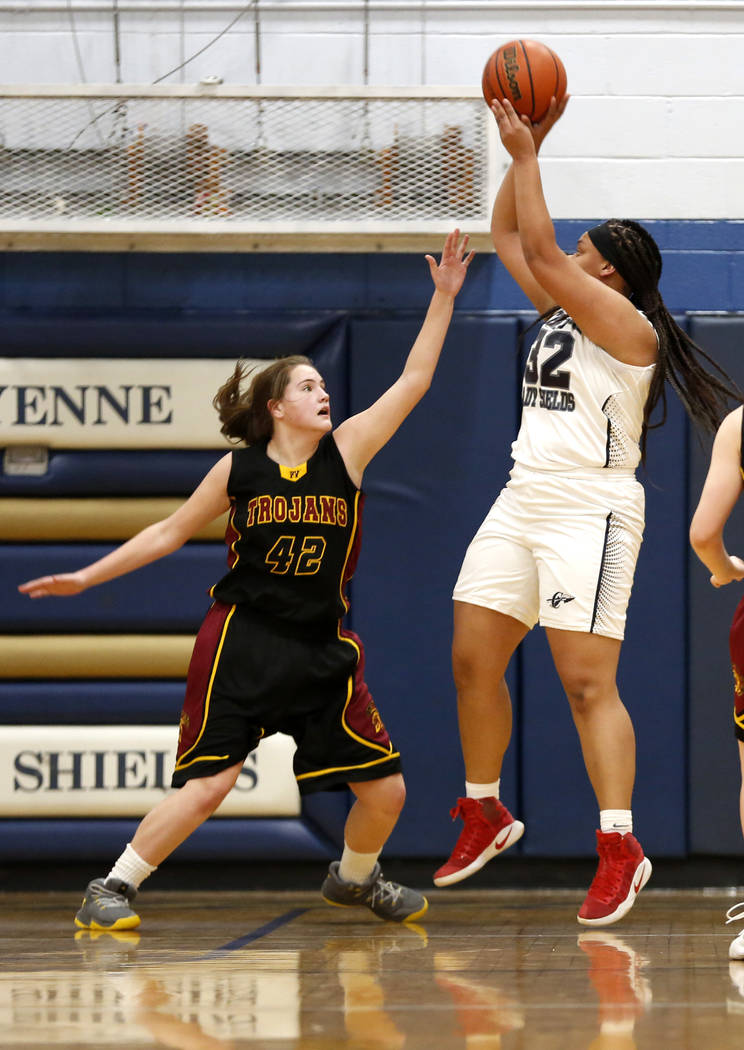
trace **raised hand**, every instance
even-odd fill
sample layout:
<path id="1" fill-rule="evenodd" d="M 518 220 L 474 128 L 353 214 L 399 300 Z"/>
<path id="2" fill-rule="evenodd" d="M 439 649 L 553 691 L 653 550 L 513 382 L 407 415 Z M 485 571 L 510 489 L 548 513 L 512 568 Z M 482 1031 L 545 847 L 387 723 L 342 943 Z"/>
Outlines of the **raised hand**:
<path id="1" fill-rule="evenodd" d="M 536 152 L 538 151 L 548 133 L 564 113 L 570 97 L 565 94 L 559 103 L 553 95 L 547 112 L 539 122 L 531 123 L 527 117 L 514 114 L 516 118 L 524 124 L 531 132 Z M 490 108 L 491 108 L 501 132 L 500 118 L 504 111 L 504 104 L 495 99 Z M 511 104 L 504 100 L 511 109 Z"/>
<path id="2" fill-rule="evenodd" d="M 517 114 L 510 102 L 506 99 L 501 101 L 494 99 L 491 108 L 495 116 L 502 143 L 513 159 L 527 155 L 536 154 L 538 146 L 533 131 L 533 126 L 528 117 Z"/>
<path id="3" fill-rule="evenodd" d="M 559 103 L 553 95 L 548 111 L 540 121 L 530 125 L 536 150 L 538 150 L 548 133 L 564 113 L 570 97 L 569 95 L 564 95 Z"/>
<path id="4" fill-rule="evenodd" d="M 31 598 L 37 598 L 49 596 L 70 596 L 82 592 L 85 588 L 79 573 L 65 573 L 46 576 L 22 583 L 18 587 L 19 592 L 26 594 Z"/>
<path id="5" fill-rule="evenodd" d="M 432 279 L 437 290 L 447 295 L 456 296 L 464 281 L 467 269 L 475 253 L 471 250 L 465 257 L 465 252 L 469 239 L 468 234 L 460 238 L 460 231 L 456 228 L 446 238 L 439 264 L 431 254 L 425 256 L 429 266 Z"/>

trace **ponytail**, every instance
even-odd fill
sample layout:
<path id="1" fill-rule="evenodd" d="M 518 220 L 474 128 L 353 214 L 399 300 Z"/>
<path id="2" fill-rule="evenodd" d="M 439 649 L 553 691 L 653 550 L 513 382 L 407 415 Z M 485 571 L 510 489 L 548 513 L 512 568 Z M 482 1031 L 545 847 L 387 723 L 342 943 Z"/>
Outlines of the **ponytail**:
<path id="1" fill-rule="evenodd" d="M 659 347 L 659 354 L 644 409 L 643 428 L 640 445 L 642 457 L 645 462 L 647 431 L 663 425 L 667 417 L 666 382 L 675 391 L 691 421 L 701 430 L 714 433 L 728 410 L 730 400 L 744 404 L 744 394 L 725 371 L 677 325 L 664 302 L 658 288 L 661 271 L 661 255 L 654 239 L 642 225 L 632 220 L 612 219 L 588 231 L 589 237 L 606 260 L 611 263 L 629 287 L 632 300 L 646 316 L 656 331 Z M 659 402 L 661 406 L 661 419 L 653 424 L 649 421 Z"/>
<path id="2" fill-rule="evenodd" d="M 298 365 L 312 365 L 311 361 L 303 355 L 292 355 L 275 360 L 267 366 L 254 365 L 251 369 L 241 360 L 237 362 L 232 375 L 220 388 L 213 399 L 213 406 L 217 411 L 221 424 L 221 433 L 234 442 L 244 442 L 247 446 L 270 438 L 273 432 L 273 419 L 268 407 L 269 402 L 280 400 L 288 384 L 292 370 Z M 248 388 L 241 392 L 241 385 L 248 376 L 252 377 Z"/>

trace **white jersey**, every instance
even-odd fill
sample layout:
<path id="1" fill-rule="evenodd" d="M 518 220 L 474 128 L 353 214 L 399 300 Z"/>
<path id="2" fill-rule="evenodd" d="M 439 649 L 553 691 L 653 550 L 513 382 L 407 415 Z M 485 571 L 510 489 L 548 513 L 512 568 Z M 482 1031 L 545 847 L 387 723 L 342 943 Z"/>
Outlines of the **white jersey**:
<path id="1" fill-rule="evenodd" d="M 621 362 L 584 336 L 564 310 L 556 310 L 542 326 L 528 356 L 522 386 L 522 413 L 520 430 L 511 450 L 514 462 L 532 470 L 566 472 L 590 470 L 632 472 L 641 460 L 640 443 L 644 408 L 655 365 L 635 366 Z"/>

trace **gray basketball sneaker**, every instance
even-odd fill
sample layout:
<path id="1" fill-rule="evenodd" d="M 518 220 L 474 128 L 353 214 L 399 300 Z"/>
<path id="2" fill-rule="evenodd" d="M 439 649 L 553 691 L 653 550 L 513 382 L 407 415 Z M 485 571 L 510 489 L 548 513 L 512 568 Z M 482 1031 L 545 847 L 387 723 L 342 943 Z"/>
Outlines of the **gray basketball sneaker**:
<path id="1" fill-rule="evenodd" d="M 423 895 L 411 889 L 391 881 L 384 880 L 379 863 L 375 867 L 366 881 L 362 884 L 344 882 L 338 876 L 339 861 L 333 861 L 321 889 L 322 896 L 330 904 L 341 906 L 351 906 L 362 905 L 368 907 L 374 914 L 383 919 L 401 922 L 414 921 L 424 915 L 428 908 L 428 901 Z"/>
<path id="2" fill-rule="evenodd" d="M 140 918 L 130 906 L 137 893 L 135 888 L 122 880 L 97 878 L 88 883 L 81 906 L 75 917 L 75 925 L 82 929 L 105 930 L 130 930 L 140 925 Z"/>

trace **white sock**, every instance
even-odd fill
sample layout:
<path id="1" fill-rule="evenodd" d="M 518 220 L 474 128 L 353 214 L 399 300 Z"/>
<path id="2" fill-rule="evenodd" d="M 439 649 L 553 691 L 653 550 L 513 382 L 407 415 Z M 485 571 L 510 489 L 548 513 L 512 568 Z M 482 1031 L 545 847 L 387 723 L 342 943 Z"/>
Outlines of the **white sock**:
<path id="1" fill-rule="evenodd" d="M 490 797 L 494 797 L 498 800 L 500 797 L 500 777 L 492 783 L 480 784 L 473 783 L 465 781 L 466 793 L 466 797 L 478 799 Z"/>
<path id="2" fill-rule="evenodd" d="M 354 883 L 360 885 L 365 882 L 374 869 L 378 857 L 381 851 L 370 853 L 360 853 L 353 850 L 345 843 L 343 853 L 339 863 L 338 876 L 342 881 Z"/>
<path id="3" fill-rule="evenodd" d="M 632 810 L 620 810 L 608 809 L 600 811 L 600 830 L 605 833 L 610 832 L 617 832 L 622 834 L 631 833 L 633 829 Z"/>
<path id="4" fill-rule="evenodd" d="M 137 888 L 152 872 L 156 870 L 156 866 L 152 866 L 139 856 L 129 842 L 124 851 L 117 861 L 107 877 L 119 879 Z"/>

